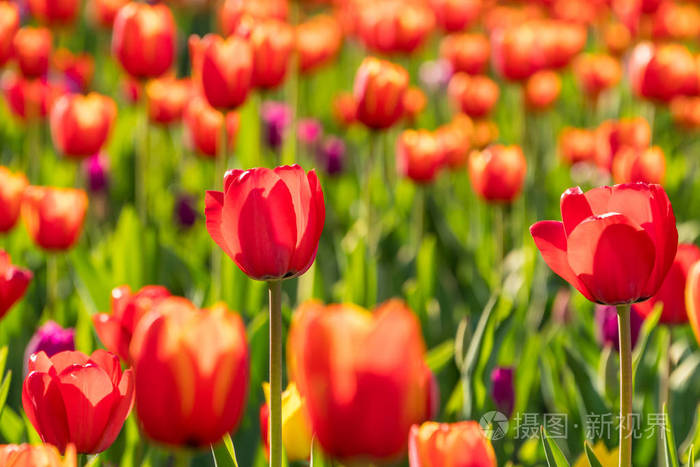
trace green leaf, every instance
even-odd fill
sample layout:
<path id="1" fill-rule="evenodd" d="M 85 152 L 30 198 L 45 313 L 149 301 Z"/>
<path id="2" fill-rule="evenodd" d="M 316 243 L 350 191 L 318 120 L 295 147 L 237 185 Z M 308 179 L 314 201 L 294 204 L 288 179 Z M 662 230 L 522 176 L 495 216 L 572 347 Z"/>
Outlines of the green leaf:
<path id="1" fill-rule="evenodd" d="M 601 463 L 595 454 L 589 442 L 585 440 L 584 444 L 584 448 L 586 457 L 589 463 L 590 467 L 603 467 Z"/>
<path id="2" fill-rule="evenodd" d="M 227 433 L 221 442 L 216 445 L 211 445 L 212 456 L 213 456 L 215 466 L 220 467 L 238 467 L 238 464 L 234 447 L 229 433 Z"/>
<path id="3" fill-rule="evenodd" d="M 687 466 L 685 467 L 694 467 L 695 465 L 694 452 L 694 445 L 691 445 L 689 449 L 688 455 L 688 459 Z"/>
<path id="4" fill-rule="evenodd" d="M 17 444 L 23 441 L 25 433 L 25 426 L 22 417 L 15 413 L 11 407 L 6 406 L 0 415 L 0 434 L 8 443 Z"/>
<path id="5" fill-rule="evenodd" d="M 0 375 L 3 375 L 4 373 L 6 363 L 8 354 L 8 348 L 9 347 L 5 346 L 1 348 L 0 349 Z"/>
<path id="6" fill-rule="evenodd" d="M 556 442 L 549 437 L 543 425 L 540 430 L 544 447 L 546 459 L 549 467 L 569 467 L 569 464 Z"/>
<path id="7" fill-rule="evenodd" d="M 583 399 L 586 409 L 589 413 L 602 414 L 609 413 L 610 411 L 603 397 L 592 382 L 595 381 L 594 372 L 590 371 L 580 354 L 573 348 L 568 346 L 564 346 L 566 362 L 574 377 L 579 393 Z"/>
<path id="8" fill-rule="evenodd" d="M 640 332 L 636 347 L 633 351 L 633 375 L 637 373 L 638 366 L 645 352 L 649 339 L 651 333 L 656 327 L 662 312 L 662 307 L 658 305 L 654 307 L 654 308 L 651 314 L 645 319 Z"/>
<path id="9" fill-rule="evenodd" d="M 331 467 L 332 463 L 327 459 L 315 437 L 312 440 L 311 450 L 310 461 L 309 467 Z"/>
<path id="10" fill-rule="evenodd" d="M 12 373 L 11 371 L 8 371 L 1 384 L 0 385 L 0 414 L 1 416 L 6 401 L 9 390 Z"/>
<path id="11" fill-rule="evenodd" d="M 454 340 L 450 339 L 438 345 L 429 351 L 426 356 L 426 362 L 428 366 L 433 373 L 439 373 L 441 369 L 451 361 L 454 355 L 455 349 Z"/>
<path id="12" fill-rule="evenodd" d="M 677 449 L 669 415 L 666 402 L 663 406 L 663 411 L 665 419 L 665 425 L 664 423 L 665 430 L 664 443 L 666 448 L 667 454 L 667 465 L 671 467 L 680 467 L 679 464 Z"/>
<path id="13" fill-rule="evenodd" d="M 101 463 L 100 455 L 99 454 L 95 454 L 90 456 L 84 467 L 97 467 L 102 464 Z"/>

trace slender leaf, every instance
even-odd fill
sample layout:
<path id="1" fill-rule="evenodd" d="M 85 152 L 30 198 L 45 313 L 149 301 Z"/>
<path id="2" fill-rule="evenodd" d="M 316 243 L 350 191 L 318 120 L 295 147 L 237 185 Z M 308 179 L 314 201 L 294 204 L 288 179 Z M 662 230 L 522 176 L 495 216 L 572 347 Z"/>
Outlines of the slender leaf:
<path id="1" fill-rule="evenodd" d="M 695 465 L 694 452 L 694 445 L 691 445 L 688 454 L 688 458 L 687 467 L 694 467 Z"/>
<path id="2" fill-rule="evenodd" d="M 589 442 L 585 440 L 584 444 L 584 448 L 586 457 L 589 463 L 590 467 L 603 467 L 601 463 L 595 454 Z"/>
<path id="3" fill-rule="evenodd" d="M 211 451 L 215 466 L 220 467 L 238 467 L 238 464 L 234 447 L 231 439 L 230 434 L 226 434 L 221 442 L 215 445 L 211 444 Z"/>
<path id="4" fill-rule="evenodd" d="M 543 425 L 540 430 L 546 458 L 549 467 L 569 467 L 569 464 L 556 442 L 550 438 Z"/>
<path id="5" fill-rule="evenodd" d="M 671 467 L 680 467 L 676 445 L 672 427 L 670 419 L 668 412 L 667 404 L 664 402 L 663 409 L 665 424 L 664 422 L 665 430 L 664 443 L 666 447 L 667 455 L 667 465 Z"/>
<path id="6" fill-rule="evenodd" d="M 2 381 L 0 385 L 0 415 L 1 415 L 6 402 L 10 386 L 12 372 L 8 370 L 7 374 Z"/>
<path id="7" fill-rule="evenodd" d="M 3 375 L 4 373 L 6 363 L 8 354 L 8 348 L 9 347 L 5 346 L 1 348 L 0 349 L 0 375 Z"/>
<path id="8" fill-rule="evenodd" d="M 636 374 L 638 366 L 646 350 L 651 332 L 655 329 L 661 315 L 662 307 L 657 305 L 654 308 L 652 313 L 645 319 L 638 337 L 637 344 L 633 353 L 633 374 Z"/>

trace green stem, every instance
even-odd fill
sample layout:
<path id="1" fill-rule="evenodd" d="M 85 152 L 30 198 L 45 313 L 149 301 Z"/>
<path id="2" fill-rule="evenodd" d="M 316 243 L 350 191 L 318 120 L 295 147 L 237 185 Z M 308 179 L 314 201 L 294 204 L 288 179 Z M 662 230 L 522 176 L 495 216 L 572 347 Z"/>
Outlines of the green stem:
<path id="1" fill-rule="evenodd" d="M 218 153 L 215 158 L 215 175 L 214 185 L 218 191 L 223 189 L 223 181 L 226 168 L 226 162 L 228 149 L 227 146 L 228 141 L 226 123 L 226 114 L 222 112 L 223 118 L 223 123 L 220 129 L 218 147 Z M 212 286 L 211 299 L 215 301 L 220 299 L 221 293 L 222 257 L 222 251 L 216 244 L 212 244 L 212 254 L 211 258 L 212 264 Z"/>
<path id="2" fill-rule="evenodd" d="M 632 410 L 633 388 L 633 378 L 630 319 L 631 305 L 618 305 L 617 309 L 618 313 L 618 324 L 620 344 L 620 430 L 619 453 L 619 467 L 631 467 L 633 425 L 631 420 Z"/>
<path id="3" fill-rule="evenodd" d="M 136 188 L 137 206 L 140 219 L 144 226 L 148 220 L 148 177 L 150 150 L 150 142 L 149 133 L 150 127 L 146 97 L 143 95 L 142 100 L 141 111 L 143 122 L 141 138 L 141 153 L 136 155 L 136 169 L 137 173 L 135 178 Z"/>
<path id="4" fill-rule="evenodd" d="M 58 285 L 59 281 L 58 262 L 58 257 L 56 253 L 48 253 L 46 259 L 46 266 L 47 294 L 46 307 L 50 319 L 56 319 L 56 309 L 59 299 L 59 289 Z"/>
<path id="5" fill-rule="evenodd" d="M 494 264 L 496 265 L 497 283 L 497 287 L 500 289 L 503 279 L 505 248 L 505 205 L 498 204 L 493 206 L 494 222 L 495 259 Z"/>
<path id="6" fill-rule="evenodd" d="M 28 167 L 28 172 L 31 183 L 39 185 L 41 182 L 41 138 L 41 125 L 40 121 L 32 115 L 28 117 L 27 130 L 27 135 L 28 141 L 27 145 L 28 153 L 27 161 Z M 29 111 L 33 114 L 33 109 Z"/>
<path id="7" fill-rule="evenodd" d="M 191 463 L 191 457 L 188 451 L 182 450 L 178 450 L 172 454 L 172 460 L 171 465 L 174 467 L 189 467 Z"/>
<path id="8" fill-rule="evenodd" d="M 666 326 L 661 326 L 660 331 L 663 331 L 660 336 L 662 340 L 662 353 L 659 368 L 660 373 L 659 390 L 659 412 L 663 414 L 663 408 L 669 405 L 670 385 L 670 377 L 672 364 L 670 354 L 670 350 L 672 342 L 672 335 L 671 328 Z M 666 458 L 666 450 L 664 436 L 659 436 L 657 442 L 659 459 L 659 465 L 663 465 Z"/>
<path id="9" fill-rule="evenodd" d="M 269 366 L 270 380 L 270 467 L 282 467 L 282 399 L 281 395 L 282 391 L 282 325 L 281 302 L 281 281 L 268 281 L 269 293 L 269 322 L 270 356 Z"/>
<path id="10" fill-rule="evenodd" d="M 415 243 L 416 241 L 415 252 L 416 256 L 417 256 L 422 244 L 425 228 L 425 207 L 426 187 L 422 185 L 417 185 L 416 190 L 414 204 L 414 213 Z"/>

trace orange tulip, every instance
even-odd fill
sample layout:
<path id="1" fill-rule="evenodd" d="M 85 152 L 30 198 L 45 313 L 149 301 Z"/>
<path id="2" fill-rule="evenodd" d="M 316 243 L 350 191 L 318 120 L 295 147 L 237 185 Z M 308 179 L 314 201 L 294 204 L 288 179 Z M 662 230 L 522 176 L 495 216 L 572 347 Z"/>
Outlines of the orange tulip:
<path id="1" fill-rule="evenodd" d="M 697 261 L 690 269 L 687 276 L 687 280 L 685 292 L 685 301 L 688 317 L 690 323 L 698 343 L 700 343 L 700 261 Z"/>
<path id="2" fill-rule="evenodd" d="M 499 129 L 494 121 L 483 119 L 475 120 L 472 122 L 474 127 L 472 140 L 473 146 L 478 149 L 483 149 L 497 139 L 499 135 Z"/>
<path id="3" fill-rule="evenodd" d="M 671 1 L 664 1 L 655 12 L 653 17 L 652 32 L 654 39 L 692 40 L 700 34 L 700 11 L 696 5 L 678 3 Z"/>
<path id="4" fill-rule="evenodd" d="M 658 146 L 654 146 L 645 150 L 641 150 L 631 147 L 624 147 L 615 154 L 613 159 L 612 172 L 615 183 L 633 183 L 642 182 L 652 184 L 663 184 L 666 168 L 666 163 L 663 150 Z"/>
<path id="5" fill-rule="evenodd" d="M 204 97 L 199 96 L 192 99 L 186 106 L 183 115 L 183 122 L 187 130 L 186 133 L 190 141 L 192 147 L 196 149 L 202 154 L 209 157 L 217 157 L 221 130 L 221 126 L 225 119 L 228 138 L 228 142 L 227 147 L 231 148 L 234 145 L 240 122 L 239 115 L 235 112 L 227 112 L 224 120 L 224 114 L 211 107 Z"/>
<path id="6" fill-rule="evenodd" d="M 400 119 L 404 112 L 403 105 L 404 95 L 408 87 L 409 75 L 403 67 L 384 60 L 373 57 L 366 57 L 361 64 L 356 73 L 354 85 L 354 96 L 357 106 L 357 119 L 368 127 L 374 129 L 384 129 L 390 127 Z"/>
<path id="7" fill-rule="evenodd" d="M 581 128 L 566 127 L 562 131 L 559 137 L 559 153 L 563 161 L 569 165 L 572 165 L 583 162 L 591 162 L 595 161 L 596 141 L 595 131 Z"/>
<path id="8" fill-rule="evenodd" d="M 120 9 L 130 1 L 128 0 L 93 0 L 90 4 L 91 12 L 93 18 L 96 23 L 102 27 L 108 29 L 112 28 L 117 14 Z"/>
<path id="9" fill-rule="evenodd" d="M 404 53 L 412 53 L 422 45 L 434 27 L 435 19 L 431 10 L 423 3 L 394 0 L 380 0 L 365 4 L 359 12 L 358 34 L 366 46 L 372 51 L 383 54 Z"/>
<path id="10" fill-rule="evenodd" d="M 440 127 L 435 131 L 435 135 L 442 149 L 444 156 L 446 165 L 452 170 L 461 168 L 466 164 L 471 144 L 471 139 L 474 132 L 474 125 L 470 117 L 463 114 L 458 114 L 452 121 L 447 124 Z"/>
<path id="11" fill-rule="evenodd" d="M 295 32 L 296 40 L 296 50 L 298 54 L 299 67 L 301 74 L 309 73 L 326 64 L 332 60 L 338 53 L 341 47 L 343 38 L 342 31 L 339 23 L 334 17 L 322 14 L 313 17 L 298 25 Z"/>
<path id="12" fill-rule="evenodd" d="M 398 137 L 396 148 L 396 163 L 398 172 L 403 176 L 408 178 L 416 183 L 425 184 L 432 182 L 435 178 L 438 172 L 444 163 L 444 152 L 439 140 L 434 133 L 427 130 L 406 130 Z"/>
<path id="13" fill-rule="evenodd" d="M 185 107 L 192 97 L 193 94 L 191 82 L 187 79 L 161 78 L 149 81 L 145 88 L 149 117 L 152 122 L 163 124 L 170 124 L 179 121 L 182 117 Z"/>
<path id="14" fill-rule="evenodd" d="M 469 173 L 474 191 L 487 202 L 511 203 L 519 194 L 522 188 L 526 174 L 527 162 L 520 147 L 515 145 L 510 146 L 492 145 L 481 151 L 473 151 L 469 158 Z"/>
<path id="15" fill-rule="evenodd" d="M 8 232 L 15 226 L 19 216 L 22 197 L 24 191 L 28 185 L 28 181 L 25 175 L 21 173 L 13 173 L 6 167 L 0 165 L 0 233 Z"/>
<path id="16" fill-rule="evenodd" d="M 357 106 L 353 94 L 348 92 L 342 92 L 333 98 L 333 114 L 337 122 L 342 126 L 349 126 L 357 120 Z"/>
<path id="17" fill-rule="evenodd" d="M 275 19 L 265 19 L 256 21 L 249 38 L 253 53 L 253 85 L 259 88 L 266 89 L 276 88 L 284 81 L 295 44 L 294 30 L 288 23 Z"/>
<path id="18" fill-rule="evenodd" d="M 596 99 L 600 93 L 615 86 L 619 83 L 622 76 L 622 69 L 618 60 L 609 55 L 601 54 L 583 54 L 574 61 L 573 67 L 573 71 L 580 86 L 585 94 L 592 99 Z"/>
<path id="19" fill-rule="evenodd" d="M 620 22 L 614 22 L 606 25 L 603 30 L 603 35 L 605 44 L 608 51 L 611 55 L 619 57 L 632 45 L 632 35 L 628 27 Z"/>
<path id="20" fill-rule="evenodd" d="M 670 110 L 674 123 L 688 130 L 695 130 L 700 128 L 700 97 L 690 97 L 680 96 L 673 99 L 670 104 Z"/>
<path id="21" fill-rule="evenodd" d="M 561 79 L 557 73 L 549 70 L 544 70 L 534 73 L 527 81 L 524 89 L 525 97 L 525 103 L 528 108 L 535 111 L 543 111 L 550 108 L 558 97 L 561 91 Z"/>
<path id="22" fill-rule="evenodd" d="M 300 393 L 305 400 L 313 432 L 325 452 L 339 459 L 363 459 L 386 460 L 395 458 L 405 452 L 410 427 L 429 418 L 436 400 L 436 386 L 424 359 L 425 350 L 420 327 L 416 317 L 402 301 L 392 300 L 378 306 L 373 313 L 354 305 L 334 305 L 324 306 L 318 302 L 305 302 L 295 314 L 290 331 L 288 345 L 292 371 Z"/>
<path id="23" fill-rule="evenodd" d="M 441 57 L 450 63 L 454 72 L 463 72 L 474 75 L 484 73 L 489 62 L 490 50 L 490 44 L 488 38 L 481 34 L 463 33 L 446 36 L 440 44 L 440 53 Z"/>
<path id="24" fill-rule="evenodd" d="M 225 0 L 220 8 L 219 13 L 220 26 L 224 36 L 228 36 L 235 33 L 244 17 L 249 16 L 255 19 L 261 19 L 274 18 L 282 21 L 286 20 L 288 13 L 288 4 L 287 0 Z"/>
<path id="25" fill-rule="evenodd" d="M 74 444 L 69 445 L 66 450 L 65 457 L 61 458 L 59 451 L 54 446 L 47 444 L 35 445 L 23 444 L 19 445 L 13 444 L 8 445 L 0 445 L 0 466 L 7 467 L 77 467 L 77 457 Z"/>
<path id="26" fill-rule="evenodd" d="M 31 78 L 46 76 L 49 66 L 49 57 L 51 53 L 52 43 L 52 38 L 51 31 L 46 28 L 36 28 L 27 26 L 18 30 L 14 37 L 13 44 L 15 56 L 21 71 L 25 78 Z"/>
<path id="27" fill-rule="evenodd" d="M 170 445 L 200 447 L 215 443 L 237 426 L 243 413 L 249 380 L 249 358 L 243 322 L 238 314 L 230 312 L 223 303 L 206 310 L 199 310 L 185 298 L 173 297 L 166 299 L 139 321 L 131 342 L 130 353 L 133 358 L 137 415 L 144 433 L 153 440 Z"/>
<path id="28" fill-rule="evenodd" d="M 73 23 L 77 16 L 80 5 L 80 0 L 28 0 L 28 4 L 31 14 L 37 18 L 40 22 L 52 25 L 67 25 Z"/>
<path id="29" fill-rule="evenodd" d="M 13 53 L 13 40 L 19 28 L 20 21 L 19 10 L 16 4 L 12 2 L 0 2 L 0 66 L 4 66 L 11 57 Z"/>
<path id="30" fill-rule="evenodd" d="M 201 40 L 201 69 L 197 71 L 201 80 L 201 87 L 205 97 L 211 106 L 218 109 L 231 110 L 241 105 L 245 100 L 250 90 L 253 73 L 253 51 L 248 41 L 238 36 L 230 36 L 225 39 L 217 35 L 209 34 Z M 197 64 L 198 59 L 193 61 L 193 66 Z"/>
<path id="31" fill-rule="evenodd" d="M 623 118 L 618 121 L 607 121 L 602 123 L 596 130 L 596 151 L 595 159 L 596 163 L 599 167 L 608 171 L 612 170 L 612 163 L 614 155 L 622 148 L 626 146 L 641 150 L 645 149 L 650 145 L 651 139 L 651 128 L 648 122 L 644 118 L 638 117 L 632 118 Z"/>
<path id="32" fill-rule="evenodd" d="M 474 76 L 470 76 L 465 73 L 456 73 L 450 80 L 447 91 L 448 95 L 461 111 L 471 117 L 476 118 L 484 117 L 489 114 L 499 98 L 500 91 L 498 85 L 490 78 L 482 75 Z"/>
<path id="33" fill-rule="evenodd" d="M 421 425 L 414 425 L 411 429 L 409 437 L 409 461 L 410 467 L 497 467 L 497 461 L 495 453 L 490 441 L 486 437 L 479 423 L 472 421 L 464 421 L 451 424 L 432 422 L 426 422 Z"/>
<path id="34" fill-rule="evenodd" d="M 437 24 L 446 32 L 455 32 L 465 29 L 477 19 L 479 15 L 484 2 L 481 0 L 430 0 L 429 3 L 435 15 Z"/>
<path id="35" fill-rule="evenodd" d="M 50 123 L 52 139 L 57 149 L 70 158 L 83 158 L 97 153 L 105 144 L 115 120 L 117 112 L 116 104 L 111 98 L 95 93 L 91 93 L 85 96 L 77 94 L 67 94 L 58 99 L 51 110 Z"/>
<path id="36" fill-rule="evenodd" d="M 175 33 L 176 29 L 174 19 L 170 10 L 166 5 L 161 3 L 153 5 L 132 1 L 119 10 L 114 21 L 112 39 L 112 52 L 125 70 L 134 78 L 141 79 L 159 77 L 169 70 L 172 65 L 175 54 Z"/>
<path id="37" fill-rule="evenodd" d="M 25 189 L 21 206 L 21 215 L 26 228 L 34 243 L 42 249 L 52 251 L 68 250 L 73 246 L 80 236 L 88 204 L 87 194 L 82 190 L 67 188 L 58 188 L 38 186 L 30 186 Z"/>
<path id="38" fill-rule="evenodd" d="M 641 43 L 634 48 L 629 59 L 629 78 L 632 89 L 640 97 L 668 102 L 675 97 L 683 95 L 694 95 L 698 89 L 698 75 L 696 61 L 692 54 L 685 46 L 678 44 L 667 44 L 656 47 L 648 43 Z"/>
<path id="39" fill-rule="evenodd" d="M 406 91 L 403 98 L 404 115 L 407 120 L 412 123 L 417 117 L 426 108 L 427 102 L 427 98 L 422 90 L 417 87 L 409 87 Z"/>

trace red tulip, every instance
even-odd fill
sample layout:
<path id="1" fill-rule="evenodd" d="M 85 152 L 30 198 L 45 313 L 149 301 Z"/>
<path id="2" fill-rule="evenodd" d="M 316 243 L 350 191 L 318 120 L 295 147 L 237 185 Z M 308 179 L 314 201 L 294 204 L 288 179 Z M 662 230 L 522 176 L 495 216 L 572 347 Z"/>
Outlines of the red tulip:
<path id="1" fill-rule="evenodd" d="M 254 86 L 264 89 L 273 89 L 283 84 L 295 45 L 294 29 L 287 23 L 276 19 L 256 20 L 250 35 L 249 40 L 253 53 L 253 71 L 252 81 Z"/>
<path id="2" fill-rule="evenodd" d="M 535 111 L 543 111 L 549 109 L 559 96 L 561 89 L 561 79 L 557 73 L 549 70 L 544 70 L 534 73 L 527 81 L 524 89 L 525 97 L 525 103 L 528 109 Z"/>
<path id="3" fill-rule="evenodd" d="M 173 123 L 178 122 L 182 117 L 186 106 L 191 99 L 193 94 L 191 81 L 187 79 L 161 78 L 149 82 L 145 89 L 148 107 L 149 119 L 153 122 L 167 125 Z"/>
<path id="4" fill-rule="evenodd" d="M 249 16 L 255 19 L 261 19 L 274 18 L 282 21 L 286 20 L 288 13 L 288 4 L 287 0 L 225 0 L 222 5 L 219 11 L 219 16 L 221 29 L 224 36 L 228 36 L 235 33 L 244 17 Z"/>
<path id="5" fill-rule="evenodd" d="M 0 233 L 9 232 L 16 225 L 19 215 L 21 202 L 24 191 L 28 185 L 28 181 L 25 175 L 21 173 L 17 173 L 13 174 L 8 168 L 0 165 Z"/>
<path id="6" fill-rule="evenodd" d="M 357 106 L 353 94 L 348 92 L 344 92 L 337 95 L 333 100 L 333 114 L 337 122 L 342 126 L 349 126 L 357 121 Z"/>
<path id="7" fill-rule="evenodd" d="M 127 364 L 131 363 L 131 357 L 129 353 L 129 348 L 135 328 L 142 317 L 170 296 L 169 290 L 161 286 L 145 286 L 133 295 L 129 285 L 123 285 L 112 290 L 111 299 L 111 313 L 100 313 L 93 315 L 93 322 L 97 335 L 107 350 L 117 355 Z"/>
<path id="8" fill-rule="evenodd" d="M 63 460 L 57 449 L 53 446 L 44 444 L 38 445 L 21 444 L 21 445 L 12 444 L 8 445 L 0 445 L 0 466 L 7 467 L 77 467 L 77 457 L 74 445 L 69 445 L 66 449 L 66 454 Z"/>
<path id="9" fill-rule="evenodd" d="M 688 318 L 694 333 L 697 341 L 700 343 L 700 260 L 692 265 L 687 275 L 687 279 L 685 293 L 685 302 Z"/>
<path id="10" fill-rule="evenodd" d="M 43 441 L 54 445 L 63 453 L 69 443 L 75 444 L 77 452 L 92 454 L 104 451 L 115 441 L 133 405 L 134 399 L 134 383 L 132 369 L 122 372 L 117 356 L 103 350 L 97 350 L 89 356 L 77 351 L 62 351 L 49 358 L 43 351 L 32 355 L 28 365 L 29 372 L 24 381 L 22 395 L 22 404 L 29 419 Z"/>
<path id="11" fill-rule="evenodd" d="M 643 301 L 651 297 L 658 291 L 672 264 L 677 250 L 678 238 L 673 211 L 669 199 L 661 186 L 639 183 L 596 188 L 585 193 L 578 188 L 569 188 L 561 197 L 561 210 L 563 222 L 542 221 L 535 224 L 529 229 L 545 261 L 554 272 L 572 285 L 588 299 L 601 304 L 616 305 Z"/>
<path id="12" fill-rule="evenodd" d="M 325 452 L 339 459 L 391 460 L 405 452 L 410 426 L 425 420 L 431 416 L 437 396 L 433 378 L 424 360 L 425 353 L 422 335 L 417 318 L 403 302 L 392 300 L 377 307 L 373 313 L 354 305 L 323 305 L 317 302 L 307 302 L 295 313 L 289 336 L 289 354 L 293 361 L 294 375 L 300 394 L 305 400 L 313 432 Z"/>
<path id="13" fill-rule="evenodd" d="M 491 79 L 485 76 L 480 75 L 476 76 L 470 76 L 465 73 L 456 73 L 450 80 L 447 91 L 448 95 L 462 112 L 473 118 L 478 118 L 483 117 L 489 114 L 498 100 L 500 92 L 498 85 Z"/>
<path id="14" fill-rule="evenodd" d="M 105 29 L 112 29 L 117 14 L 122 7 L 129 3 L 129 0 L 93 0 L 90 4 L 95 22 Z"/>
<path id="15" fill-rule="evenodd" d="M 691 97 L 680 96 L 673 99 L 670 104 L 670 110 L 674 123 L 688 130 L 695 130 L 700 128 L 700 97 L 695 96 Z"/>
<path id="16" fill-rule="evenodd" d="M 474 132 L 474 125 L 470 117 L 459 113 L 452 121 L 447 124 L 440 127 L 435 131 L 435 135 L 443 151 L 446 165 L 452 170 L 461 168 L 466 164 L 471 144 L 471 138 Z"/>
<path id="17" fill-rule="evenodd" d="M 622 77 L 622 69 L 617 59 L 609 55 L 601 54 L 583 54 L 576 59 L 573 65 L 573 70 L 580 87 L 589 98 L 596 99 L 600 93 L 617 85 Z"/>
<path id="18" fill-rule="evenodd" d="M 258 168 L 247 170 L 229 170 L 224 177 L 224 192 L 207 191 L 205 212 L 207 230 L 212 238 L 247 276 L 258 280 L 269 280 L 296 277 L 306 272 L 314 261 L 325 219 L 325 207 L 323 193 L 315 172 L 311 171 L 307 174 L 297 165 L 278 167 L 274 169 Z"/>
<path id="19" fill-rule="evenodd" d="M 473 75 L 484 74 L 489 61 L 490 51 L 490 44 L 488 38 L 482 34 L 464 33 L 445 36 L 440 45 L 440 56 L 449 62 L 454 72 L 464 72 Z"/>
<path id="20" fill-rule="evenodd" d="M 600 168 L 610 171 L 612 167 L 613 158 L 621 148 L 627 147 L 642 150 L 648 147 L 651 141 L 651 128 L 648 122 L 644 118 L 638 117 L 632 118 L 624 118 L 617 121 L 607 121 L 602 123 L 596 130 L 596 151 L 595 160 Z"/>
<path id="21" fill-rule="evenodd" d="M 698 77 L 696 60 L 685 46 L 677 44 L 667 44 L 656 47 L 647 43 L 641 43 L 634 48 L 630 56 L 628 69 L 630 84 L 633 90 L 640 97 L 668 102 L 675 97 L 683 95 L 694 95 L 698 90 Z"/>
<path id="22" fill-rule="evenodd" d="M 11 264 L 10 256 L 5 251 L 0 249 L 0 319 L 7 313 L 16 302 L 22 298 L 29 284 L 33 277 L 31 271 L 19 268 Z"/>
<path id="23" fill-rule="evenodd" d="M 34 243 L 43 249 L 53 251 L 68 250 L 73 246 L 80 236 L 88 204 L 87 194 L 82 190 L 67 188 L 58 188 L 38 186 L 30 186 L 25 189 L 21 206 L 21 215 L 27 230 Z"/>
<path id="24" fill-rule="evenodd" d="M 220 36 L 209 34 L 202 39 L 201 73 L 201 84 L 203 92 L 210 105 L 218 109 L 231 110 L 241 105 L 245 100 L 250 90 L 253 70 L 253 53 L 250 45 L 246 40 L 236 36 L 231 36 L 225 39 Z"/>
<path id="25" fill-rule="evenodd" d="M 340 25 L 336 19 L 332 16 L 321 14 L 313 17 L 298 25 L 295 32 L 296 40 L 296 50 L 298 55 L 299 67 L 299 71 L 303 74 L 307 74 L 330 62 L 338 53 L 342 45 L 343 37 Z"/>
<path id="26" fill-rule="evenodd" d="M 406 70 L 399 65 L 373 57 L 366 57 L 361 64 L 356 73 L 354 85 L 354 95 L 357 106 L 357 119 L 371 129 L 385 129 L 390 127 L 398 121 L 403 114 L 403 98 L 408 86 L 409 76 Z"/>
<path id="27" fill-rule="evenodd" d="M 644 150 L 640 150 L 630 147 L 625 147 L 619 150 L 614 156 L 612 168 L 612 172 L 615 183 L 633 183 L 638 182 L 662 184 L 665 178 L 666 164 L 664 152 L 658 145 Z"/>
<path id="28" fill-rule="evenodd" d="M 404 94 L 403 100 L 404 114 L 405 119 L 410 123 L 413 123 L 420 113 L 424 111 L 427 105 L 427 98 L 424 92 L 419 87 L 409 87 Z"/>
<path id="29" fill-rule="evenodd" d="M 85 96 L 78 94 L 67 94 L 58 99 L 51 110 L 50 120 L 51 134 L 55 145 L 59 151 L 69 158 L 83 158 L 97 153 L 104 145 L 108 137 L 116 117 L 117 109 L 116 104 L 111 98 L 95 93 L 91 93 Z"/>
<path id="30" fill-rule="evenodd" d="M 13 43 L 15 35 L 19 28 L 20 21 L 19 10 L 16 4 L 12 2 L 0 2 L 0 66 L 4 66 L 11 57 L 13 53 Z"/>
<path id="31" fill-rule="evenodd" d="M 170 10 L 166 5 L 161 3 L 153 5 L 132 1 L 120 9 L 114 21 L 112 40 L 112 52 L 125 70 L 133 77 L 139 79 L 159 77 L 169 70 L 173 63 L 175 52 L 175 33 L 176 29 L 174 19 Z"/>
<path id="32" fill-rule="evenodd" d="M 451 424 L 432 422 L 426 422 L 421 425 L 412 425 L 409 437 L 409 461 L 410 467 L 497 467 L 497 461 L 495 453 L 490 441 L 485 435 L 479 423 L 472 421 L 464 421 Z"/>
<path id="33" fill-rule="evenodd" d="M 56 99 L 66 91 L 63 88 L 44 79 L 26 79 L 13 73 L 9 73 L 2 77 L 2 88 L 9 107 L 13 114 L 23 120 L 28 121 L 34 120 L 45 117 Z"/>
<path id="34" fill-rule="evenodd" d="M 13 41 L 14 53 L 21 71 L 24 77 L 29 78 L 41 77 L 46 75 L 49 67 L 49 59 L 52 47 L 52 38 L 51 31 L 46 28 L 37 28 L 25 26 L 19 29 L 15 35 Z"/>
<path id="35" fill-rule="evenodd" d="M 81 92 L 85 91 L 89 86 L 94 73 L 94 59 L 89 53 L 74 54 L 67 49 L 62 48 L 55 51 L 52 57 L 52 66 L 63 74 L 68 87 Z"/>
<path id="36" fill-rule="evenodd" d="M 430 0 L 430 4 L 435 15 L 437 24 L 446 32 L 455 32 L 465 29 L 477 19 L 481 10 L 483 1 L 481 0 Z"/>
<path id="37" fill-rule="evenodd" d="M 153 440 L 170 445 L 200 447 L 215 443 L 237 426 L 243 413 L 249 380 L 249 358 L 243 322 L 238 314 L 232 313 L 222 303 L 208 310 L 200 310 L 184 298 L 172 297 L 166 299 L 141 319 L 136 327 L 130 348 L 134 363 L 134 376 L 136 388 L 136 410 L 144 433 Z"/>
<path id="38" fill-rule="evenodd" d="M 582 162 L 592 162 L 595 160 L 596 142 L 595 132 L 587 129 L 570 127 L 566 127 L 562 131 L 559 137 L 559 153 L 563 161 L 569 165 L 576 164 Z"/>
<path id="39" fill-rule="evenodd" d="M 399 137 L 397 141 L 396 152 L 396 163 L 399 173 L 417 183 L 424 184 L 432 182 L 435 178 L 439 170 L 444 165 L 444 154 L 443 149 L 438 139 L 435 134 L 427 130 L 405 130 Z"/>
<path id="40" fill-rule="evenodd" d="M 80 0 L 28 0 L 28 4 L 31 14 L 37 18 L 40 22 L 52 25 L 64 26 L 73 23 L 77 16 L 80 5 Z"/>
<path id="41" fill-rule="evenodd" d="M 675 258 L 658 292 L 648 301 L 635 305 L 635 309 L 644 317 L 648 316 L 653 310 L 656 304 L 662 304 L 662 313 L 659 322 L 672 325 L 687 323 L 689 319 L 685 299 L 686 285 L 691 267 L 700 260 L 700 248 L 692 244 L 679 244 Z"/>
<path id="42" fill-rule="evenodd" d="M 375 52 L 384 54 L 403 53 L 412 53 L 422 45 L 434 27 L 435 19 L 431 9 L 419 2 L 409 2 L 398 0 L 383 0 L 364 4 L 359 11 L 358 26 L 358 34 L 368 48 Z"/>
<path id="43" fill-rule="evenodd" d="M 203 155 L 214 158 L 218 156 L 221 127 L 225 119 L 228 138 L 227 147 L 231 148 L 234 145 L 239 126 L 239 115 L 235 112 L 227 112 L 224 120 L 224 114 L 211 107 L 204 97 L 199 96 L 192 99 L 186 106 L 183 115 L 183 122 L 188 131 L 187 134 L 193 146 Z"/>
<path id="44" fill-rule="evenodd" d="M 469 173 L 474 191 L 485 200 L 491 202 L 511 203 L 520 193 L 524 182 L 527 168 L 527 162 L 520 147 L 515 145 L 510 146 L 492 145 L 482 151 L 473 151 L 469 158 Z"/>

